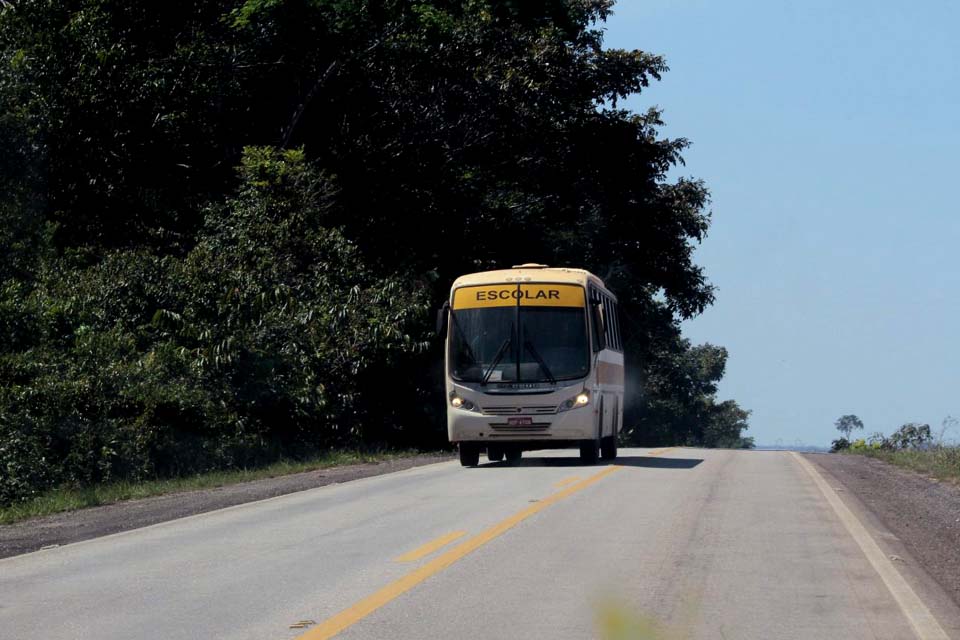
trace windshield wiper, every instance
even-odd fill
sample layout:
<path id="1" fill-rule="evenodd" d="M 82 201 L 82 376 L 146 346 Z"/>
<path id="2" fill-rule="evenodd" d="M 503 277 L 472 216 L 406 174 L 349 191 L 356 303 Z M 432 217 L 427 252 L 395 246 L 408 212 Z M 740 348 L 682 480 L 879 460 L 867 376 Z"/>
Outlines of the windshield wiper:
<path id="1" fill-rule="evenodd" d="M 552 374 L 546 363 L 536 350 L 531 342 L 528 340 L 524 342 L 524 347 L 528 350 L 538 363 L 549 382 L 556 385 L 557 380 Z"/>
<path id="2" fill-rule="evenodd" d="M 506 349 L 510 344 L 511 340 L 509 338 L 504 340 L 504 341 L 499 348 L 493 360 L 481 379 L 481 385 L 486 385 L 489 378 L 495 368 L 499 363 L 506 351 Z"/>

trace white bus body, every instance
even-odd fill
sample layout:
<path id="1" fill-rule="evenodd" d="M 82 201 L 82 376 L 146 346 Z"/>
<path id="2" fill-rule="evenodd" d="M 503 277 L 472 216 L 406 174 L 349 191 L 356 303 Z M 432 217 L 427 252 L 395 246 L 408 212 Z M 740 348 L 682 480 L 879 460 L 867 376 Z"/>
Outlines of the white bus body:
<path id="1" fill-rule="evenodd" d="M 439 327 L 446 329 L 446 383 L 448 439 L 458 445 L 463 466 L 477 465 L 483 450 L 491 461 L 519 459 L 523 450 L 577 447 L 584 462 L 614 459 L 623 416 L 624 364 L 616 298 L 596 276 L 582 269 L 548 268 L 541 265 L 523 265 L 509 269 L 460 276 L 453 284 L 449 301 L 443 308 Z"/>

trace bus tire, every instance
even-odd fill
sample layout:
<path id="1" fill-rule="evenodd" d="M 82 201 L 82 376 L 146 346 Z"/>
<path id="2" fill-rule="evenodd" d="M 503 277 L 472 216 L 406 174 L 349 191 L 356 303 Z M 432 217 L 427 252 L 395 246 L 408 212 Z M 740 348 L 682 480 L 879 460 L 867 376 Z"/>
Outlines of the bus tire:
<path id="1" fill-rule="evenodd" d="M 461 442 L 459 445 L 459 457 L 461 465 L 465 467 L 476 467 L 479 463 L 480 448 L 476 443 L 466 442 Z"/>
<path id="2" fill-rule="evenodd" d="M 522 450 L 518 448 L 514 449 L 506 449 L 505 455 L 507 462 L 511 463 L 516 462 L 520 460 L 522 456 Z"/>
<path id="3" fill-rule="evenodd" d="M 599 441 L 596 439 L 581 441 L 580 446 L 580 458 L 583 463 L 588 464 L 594 464 L 598 461 L 600 450 Z"/>
<path id="4" fill-rule="evenodd" d="M 499 462 L 503 460 L 504 456 L 504 452 L 502 448 L 492 446 L 488 446 L 487 451 L 487 457 L 490 462 Z"/>
<path id="5" fill-rule="evenodd" d="M 615 434 L 601 439 L 600 450 L 600 456 L 603 461 L 612 461 L 616 459 L 618 454 L 617 447 L 617 438 Z"/>

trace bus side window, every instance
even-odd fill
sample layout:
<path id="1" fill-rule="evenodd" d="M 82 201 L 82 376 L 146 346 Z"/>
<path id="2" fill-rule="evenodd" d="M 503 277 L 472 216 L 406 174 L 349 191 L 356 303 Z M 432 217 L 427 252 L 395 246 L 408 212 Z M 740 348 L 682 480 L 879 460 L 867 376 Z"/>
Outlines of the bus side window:
<path id="1" fill-rule="evenodd" d="M 600 351 L 603 347 L 603 337 L 601 333 L 601 323 L 599 309 L 600 297 L 592 290 L 589 297 L 590 302 L 589 309 L 591 332 L 593 347 L 593 352 Z"/>
<path id="2" fill-rule="evenodd" d="M 618 313 L 618 307 L 616 302 L 609 298 L 608 301 L 606 319 L 609 326 L 610 340 L 611 348 L 616 351 L 622 351 L 622 346 L 619 328 Z"/>
<path id="3" fill-rule="evenodd" d="M 605 335 L 604 344 L 606 348 L 613 349 L 617 349 L 614 331 L 613 316 L 611 309 L 612 305 L 609 297 L 603 296 Z"/>
<path id="4" fill-rule="evenodd" d="M 623 350 L 623 345 L 619 319 L 619 308 L 618 303 L 614 302 L 611 305 L 610 322 L 613 328 L 615 348 L 622 353 Z"/>

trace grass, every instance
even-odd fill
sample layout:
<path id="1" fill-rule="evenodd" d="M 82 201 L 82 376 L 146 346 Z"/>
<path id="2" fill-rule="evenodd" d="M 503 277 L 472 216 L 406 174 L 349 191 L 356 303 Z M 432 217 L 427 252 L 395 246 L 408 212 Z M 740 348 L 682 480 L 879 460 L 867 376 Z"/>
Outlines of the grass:
<path id="1" fill-rule="evenodd" d="M 418 451 L 369 452 L 350 450 L 328 452 L 306 460 L 282 460 L 259 468 L 218 471 L 168 479 L 150 480 L 138 482 L 122 481 L 80 488 L 65 487 L 51 490 L 29 500 L 6 507 L 0 508 L 0 524 L 10 524 L 29 518 L 124 501 L 193 490 L 214 488 L 251 481 L 352 464 L 378 462 L 416 456 Z"/>
<path id="2" fill-rule="evenodd" d="M 942 446 L 924 450 L 906 450 L 890 451 L 871 449 L 851 450 L 851 452 L 872 457 L 943 480 L 960 483 L 960 446 Z"/>

